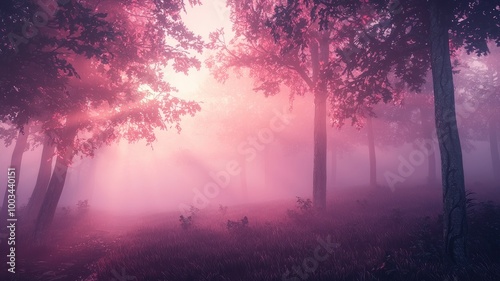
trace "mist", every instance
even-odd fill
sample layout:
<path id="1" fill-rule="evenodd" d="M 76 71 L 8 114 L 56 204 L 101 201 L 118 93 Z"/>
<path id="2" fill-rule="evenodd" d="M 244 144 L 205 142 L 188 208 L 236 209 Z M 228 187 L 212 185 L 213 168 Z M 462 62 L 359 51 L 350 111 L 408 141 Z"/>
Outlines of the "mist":
<path id="1" fill-rule="evenodd" d="M 5 40 L 0 46 L 0 141 L 0 191 L 3 199 L 0 214 L 0 248 L 3 264 L 0 274 L 2 280 L 379 280 L 496 280 L 500 274 L 500 156 L 499 147 L 500 65 L 498 5 L 484 0 L 464 5 L 450 1 L 407 2 L 311 1 L 108 1 L 59 1 L 15 3 L 10 1 L 0 5 L 0 33 Z"/>

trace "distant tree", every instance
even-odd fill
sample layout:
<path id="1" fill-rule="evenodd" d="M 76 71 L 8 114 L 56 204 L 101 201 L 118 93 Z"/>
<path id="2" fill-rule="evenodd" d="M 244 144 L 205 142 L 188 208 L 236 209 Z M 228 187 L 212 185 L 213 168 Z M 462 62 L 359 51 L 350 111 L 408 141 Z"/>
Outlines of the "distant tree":
<path id="1" fill-rule="evenodd" d="M 332 50 L 341 35 L 333 29 L 319 31 L 319 26 L 309 17 L 311 9 L 299 1 L 288 1 L 288 5 L 282 5 L 278 2 L 260 0 L 254 1 L 246 0 L 242 1 L 230 0 L 226 3 L 231 10 L 234 37 L 226 42 L 224 30 L 212 33 L 210 47 L 218 52 L 207 60 L 207 64 L 212 70 L 213 75 L 220 81 L 226 80 L 231 69 L 240 74 L 245 68 L 255 82 L 255 90 L 263 92 L 266 96 L 278 94 L 283 85 L 291 89 L 291 101 L 296 95 L 313 94 L 315 107 L 314 132 L 313 191 L 313 201 L 315 208 L 322 209 L 326 208 L 326 163 L 327 141 L 326 126 L 328 97 L 336 110 L 330 114 L 340 125 L 345 119 L 352 118 L 355 123 L 360 114 L 359 105 L 353 102 L 370 103 L 383 99 L 381 95 L 368 100 L 357 100 L 339 99 L 334 93 L 341 83 L 342 70 L 339 68 L 338 59 Z M 332 25 L 340 25 L 343 18 L 337 18 Z"/>
<path id="2" fill-rule="evenodd" d="M 467 106 L 473 106 L 473 112 L 469 112 L 459 120 L 459 125 L 463 127 L 462 134 L 466 134 L 468 139 L 479 141 L 486 141 L 489 143 L 493 178 L 496 184 L 500 183 L 500 159 L 498 133 L 500 129 L 500 114 L 498 110 L 500 106 L 500 75 L 498 71 L 498 65 L 500 62 L 500 52 L 493 52 L 492 54 L 482 58 L 472 58 L 465 61 L 460 69 L 460 78 L 457 82 L 458 95 L 457 99 Z"/>
<path id="3" fill-rule="evenodd" d="M 427 185 L 432 186 L 437 183 L 436 166 L 436 161 L 434 145 L 435 137 L 434 138 L 435 128 L 433 121 L 434 113 L 432 109 L 433 101 L 433 97 L 424 85 L 423 92 L 419 94 L 407 93 L 401 96 L 401 104 L 394 106 L 386 106 L 376 108 L 377 115 L 387 127 L 381 135 L 381 142 L 393 147 L 397 147 L 406 144 L 410 144 L 416 149 L 423 149 L 427 150 L 427 165 L 428 169 L 427 176 Z"/>

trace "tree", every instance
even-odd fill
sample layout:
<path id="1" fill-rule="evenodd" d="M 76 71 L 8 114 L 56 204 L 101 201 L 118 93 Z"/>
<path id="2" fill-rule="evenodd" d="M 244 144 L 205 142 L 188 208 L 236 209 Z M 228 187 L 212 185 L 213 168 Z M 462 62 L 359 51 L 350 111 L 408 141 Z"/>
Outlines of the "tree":
<path id="1" fill-rule="evenodd" d="M 75 155 L 92 156 L 97 148 L 122 138 L 132 141 L 144 139 L 149 143 L 155 141 L 154 128 L 167 129 L 173 126 L 180 130 L 179 124 L 181 116 L 199 111 L 199 105 L 178 98 L 171 94 L 177 91 L 164 81 L 165 67 L 170 66 L 175 71 L 187 73 L 189 68 L 198 68 L 200 64 L 196 58 L 190 55 L 190 51 L 202 52 L 203 44 L 201 39 L 185 28 L 180 15 L 184 8 L 183 1 L 130 1 L 98 1 L 58 3 L 56 11 L 44 25 L 37 29 L 37 37 L 1 45 L 0 60 L 13 63 L 15 76 L 6 71 L 0 82 L 7 90 L 2 97 L 0 115 L 2 122 L 7 120 L 22 128 L 29 120 L 42 122 L 46 136 L 50 137 L 57 151 L 56 165 L 48 184 L 37 220 L 35 234 L 41 234 L 51 222 L 60 196 L 62 192 L 67 171 Z M 30 1 L 25 3 L 12 3 L 3 6 L 0 31 L 5 35 L 19 27 L 19 20 L 37 10 L 37 6 Z M 38 77 L 35 70 L 43 70 Z"/>
<path id="2" fill-rule="evenodd" d="M 28 203 L 25 216 L 28 223 L 32 223 L 36 218 L 43 203 L 43 200 L 45 196 L 50 179 L 53 159 L 56 151 L 55 152 L 56 147 L 53 143 L 53 141 L 49 136 L 45 135 L 42 146 L 42 151 L 39 170 L 34 188 L 32 194 Z"/>
<path id="3" fill-rule="evenodd" d="M 211 41 L 209 46 L 218 52 L 207 60 L 207 64 L 216 79 L 225 82 L 231 69 L 240 74 L 244 69 L 248 70 L 255 83 L 255 90 L 263 92 L 267 96 L 274 95 L 280 92 L 281 87 L 288 87 L 291 92 L 290 99 L 306 94 L 314 95 L 315 116 L 314 121 L 313 182 L 313 201 L 315 208 L 322 209 L 326 208 L 326 180 L 327 176 L 326 165 L 327 139 L 326 129 L 327 107 L 328 101 L 335 104 L 336 113 L 332 115 L 339 123 L 348 118 L 356 119 L 359 114 L 358 108 L 344 100 L 337 99 L 333 94 L 341 82 L 341 71 L 338 67 L 337 59 L 332 49 L 339 36 L 334 30 L 318 30 L 318 24 L 309 18 L 310 8 L 298 1 L 288 1 L 288 5 L 282 5 L 278 2 L 260 0 L 256 1 L 241 1 L 229 0 L 227 3 L 231 10 L 234 37 L 230 41 L 226 41 L 224 30 L 219 30 L 211 34 Z M 337 25 L 343 19 L 338 19 Z"/>
<path id="4" fill-rule="evenodd" d="M 497 1 L 471 1 L 431 0 L 427 2 L 417 1 L 378 1 L 366 4 L 364 9 L 357 9 L 356 13 L 352 13 L 351 24 L 345 31 L 351 39 L 339 52 L 346 64 L 346 71 L 354 76 L 354 80 L 361 84 L 368 76 L 375 81 L 384 80 L 391 75 L 399 77 L 413 90 L 418 91 L 425 80 L 426 71 L 431 68 L 434 93 L 435 120 L 440 151 L 442 170 L 445 254 L 452 263 L 463 265 L 467 263 L 467 249 L 466 245 L 467 229 L 465 189 L 461 145 L 457 127 L 451 57 L 454 53 L 454 48 L 450 49 L 450 34 L 453 47 L 463 46 L 470 53 L 485 55 L 489 53 L 487 42 L 492 39 L 500 46 L 500 29 L 497 23 L 500 15 Z M 315 12 L 311 18 L 318 18 L 322 28 L 328 28 L 328 23 L 337 17 L 336 11 L 343 1 L 307 1 L 313 4 Z M 372 14 L 371 21 L 365 22 L 365 9 Z"/>
<path id="5" fill-rule="evenodd" d="M 25 126 L 24 129 L 19 130 L 19 132 L 16 141 L 11 159 L 10 167 L 15 169 L 15 190 L 17 191 L 19 184 L 19 180 L 20 178 L 22 157 L 28 145 L 29 126 Z M 8 213 L 8 207 L 9 189 L 6 185 L 6 188 L 4 198 L 1 210 L 0 219 L 6 221 L 9 216 Z"/>

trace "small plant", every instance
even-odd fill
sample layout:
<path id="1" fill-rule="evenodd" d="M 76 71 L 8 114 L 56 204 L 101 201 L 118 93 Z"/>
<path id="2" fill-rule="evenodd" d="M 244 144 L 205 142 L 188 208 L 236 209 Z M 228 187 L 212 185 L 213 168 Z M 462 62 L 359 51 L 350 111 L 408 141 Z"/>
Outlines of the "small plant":
<path id="1" fill-rule="evenodd" d="M 311 210 L 313 205 L 312 206 L 312 202 L 309 198 L 305 199 L 297 196 L 297 202 L 296 200 L 297 205 L 297 209 L 298 207 L 301 211 L 306 212 Z"/>
<path id="2" fill-rule="evenodd" d="M 88 210 L 90 206 L 88 203 L 88 200 L 79 200 L 77 204 L 77 209 L 79 214 L 85 214 Z"/>
<path id="3" fill-rule="evenodd" d="M 181 226 L 184 230 L 189 229 L 192 225 L 192 218 L 191 216 L 185 217 L 182 215 L 180 215 L 180 219 L 179 220 L 181 224 Z"/>
<path id="4" fill-rule="evenodd" d="M 221 203 L 219 206 L 219 212 L 223 215 L 225 215 L 227 212 L 228 207 L 227 206 L 223 206 Z"/>
<path id="5" fill-rule="evenodd" d="M 307 219 L 313 212 L 313 205 L 311 200 L 309 199 L 305 199 L 297 196 L 296 204 L 296 208 L 300 210 L 300 213 L 295 210 L 287 210 L 287 214 L 290 218 L 295 220 L 301 223 L 305 222 Z"/>
<path id="6" fill-rule="evenodd" d="M 69 216 L 69 215 L 71 212 L 71 207 L 69 206 L 65 207 L 62 207 L 61 209 L 63 216 Z"/>
<path id="7" fill-rule="evenodd" d="M 239 221 L 234 221 L 228 220 L 227 225 L 227 227 L 229 230 L 234 229 L 240 229 L 248 226 L 249 221 L 248 220 L 247 216 L 244 217 L 244 218 Z"/>

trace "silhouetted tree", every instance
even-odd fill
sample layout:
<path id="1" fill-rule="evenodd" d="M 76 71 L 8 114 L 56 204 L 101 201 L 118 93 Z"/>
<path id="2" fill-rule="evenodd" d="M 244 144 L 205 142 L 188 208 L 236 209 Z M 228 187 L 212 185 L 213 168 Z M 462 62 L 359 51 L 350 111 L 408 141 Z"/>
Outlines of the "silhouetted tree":
<path id="1" fill-rule="evenodd" d="M 16 194 L 19 186 L 19 182 L 21 171 L 21 167 L 22 157 L 28 145 L 29 126 L 24 126 L 24 128 L 19 130 L 19 132 L 15 142 L 15 144 L 11 159 L 10 167 L 15 169 L 15 188 L 14 195 Z M 8 186 L 6 184 L 5 188 L 6 188 L 3 202 L 1 210 L 0 219 L 6 221 L 8 217 L 8 202 L 9 190 Z"/>

